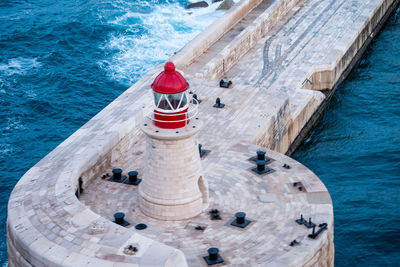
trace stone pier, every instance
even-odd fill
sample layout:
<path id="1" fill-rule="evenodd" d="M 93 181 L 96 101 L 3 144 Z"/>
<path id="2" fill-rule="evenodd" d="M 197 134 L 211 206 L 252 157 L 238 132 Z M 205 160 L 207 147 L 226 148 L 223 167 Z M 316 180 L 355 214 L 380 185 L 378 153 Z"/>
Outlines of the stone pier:
<path id="1" fill-rule="evenodd" d="M 161 65 L 154 68 L 28 171 L 20 180 L 11 194 L 8 207 L 7 234 L 9 266 L 207 266 L 203 258 L 210 247 L 218 247 L 224 262 L 217 266 L 334 266 L 333 211 L 331 198 L 323 183 L 310 170 L 283 154 L 291 151 L 321 111 L 339 82 L 343 79 L 392 11 L 398 6 L 399 0 L 242 0 L 174 55 L 171 59 L 184 74 L 190 85 L 190 89 L 201 101 L 198 108 L 203 125 L 197 140 L 207 151 L 201 162 L 209 190 L 208 209 L 193 218 L 176 221 L 162 221 L 146 216 L 137 206 L 139 187 L 108 181 L 112 169 L 137 170 L 140 177 L 145 167 L 145 135 L 140 129 L 153 100 L 150 91 L 151 82 L 162 69 Z M 250 160 L 259 149 L 267 151 L 269 173 L 260 175 L 252 171 L 256 164 Z M 302 214 L 318 225 L 326 223 L 328 227 L 315 239 L 309 238 L 310 229 L 295 222 Z M 231 225 L 237 212 L 245 212 L 250 224 L 242 229 Z M 112 222 L 115 212 L 124 212 L 131 226 L 123 227 Z M 233 82 L 229 88 L 219 88 L 219 79 Z M 220 219 L 211 220 L 209 210 L 219 210 Z M 213 108 L 217 96 L 225 105 L 224 109 Z M 136 224 L 147 224 L 144 230 L 135 229 Z"/>

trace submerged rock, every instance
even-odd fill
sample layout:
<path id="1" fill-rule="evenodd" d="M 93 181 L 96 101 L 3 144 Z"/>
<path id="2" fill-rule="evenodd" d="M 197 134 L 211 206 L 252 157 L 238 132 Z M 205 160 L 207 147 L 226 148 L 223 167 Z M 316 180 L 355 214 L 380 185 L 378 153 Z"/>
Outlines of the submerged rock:
<path id="1" fill-rule="evenodd" d="M 227 10 L 231 8 L 231 7 L 235 5 L 235 2 L 232 0 L 224 0 L 217 9 L 218 10 Z"/>
<path id="2" fill-rule="evenodd" d="M 207 7 L 209 6 L 207 2 L 205 1 L 202 1 L 198 2 L 192 3 L 186 6 L 186 9 L 197 8 L 203 7 Z"/>

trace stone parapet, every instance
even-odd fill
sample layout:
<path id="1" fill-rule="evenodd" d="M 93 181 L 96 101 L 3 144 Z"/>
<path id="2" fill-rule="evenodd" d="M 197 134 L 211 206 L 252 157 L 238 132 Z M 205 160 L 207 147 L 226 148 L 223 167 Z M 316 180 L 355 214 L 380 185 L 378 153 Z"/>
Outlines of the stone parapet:
<path id="1" fill-rule="evenodd" d="M 186 67 L 194 61 L 198 57 L 207 50 L 210 46 L 216 42 L 240 20 L 249 12 L 253 9 L 259 5 L 262 0 L 240 0 L 240 1 L 212 24 L 208 28 L 203 31 L 187 44 L 174 55 L 170 60 L 173 61 L 178 68 L 182 69 Z"/>
<path id="2" fill-rule="evenodd" d="M 287 15 L 290 10 L 302 0 L 282 0 L 278 1 L 268 1 L 263 12 L 258 16 L 248 25 L 246 25 L 246 29 L 242 31 L 237 35 L 216 55 L 198 72 L 196 74 L 196 78 L 217 79 L 222 76 L 234 66 L 249 50 L 255 46 L 258 41 L 266 35 L 268 31 L 269 31 Z"/>
<path id="3" fill-rule="evenodd" d="M 367 19 L 361 29 L 353 35 L 348 44 L 344 48 L 340 57 L 334 58 L 326 58 L 327 64 L 318 66 L 316 66 L 312 72 L 304 82 L 303 88 L 315 90 L 332 90 L 339 80 L 343 80 L 351 70 L 351 66 L 357 61 L 365 50 L 367 46 L 378 32 L 383 25 L 387 18 L 395 9 L 398 5 L 400 1 L 386 0 L 382 0 L 380 4 L 375 9 Z"/>

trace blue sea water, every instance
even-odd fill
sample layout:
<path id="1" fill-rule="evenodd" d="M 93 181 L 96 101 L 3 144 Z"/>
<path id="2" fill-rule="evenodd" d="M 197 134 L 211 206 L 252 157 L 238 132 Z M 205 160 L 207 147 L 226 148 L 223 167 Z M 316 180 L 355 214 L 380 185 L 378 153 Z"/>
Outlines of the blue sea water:
<path id="1" fill-rule="evenodd" d="M 8 196 L 19 179 L 27 170 L 136 81 L 153 66 L 164 61 L 223 12 L 215 12 L 215 4 L 208 8 L 189 11 L 184 10 L 187 0 L 61 0 L 57 1 L 41 0 L 2 0 L 0 4 L 0 175 L 0 262 L 5 264 L 7 260 L 5 229 Z M 399 146 L 400 60 L 400 15 L 397 11 L 367 52 L 359 65 L 339 89 L 319 125 L 294 156 L 317 173 L 330 190 L 335 207 L 335 226 L 336 266 L 394 266 L 399 262 L 400 236 Z"/>

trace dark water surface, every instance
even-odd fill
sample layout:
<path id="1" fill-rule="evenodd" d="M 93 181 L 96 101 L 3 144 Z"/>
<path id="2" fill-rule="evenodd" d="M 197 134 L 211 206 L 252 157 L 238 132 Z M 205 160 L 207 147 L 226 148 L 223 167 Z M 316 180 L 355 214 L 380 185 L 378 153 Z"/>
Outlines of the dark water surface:
<path id="1" fill-rule="evenodd" d="M 8 197 L 20 177 L 31 167 L 142 76 L 149 69 L 165 60 L 214 20 L 220 13 L 215 11 L 215 5 L 188 13 L 183 8 L 187 0 L 4 0 L 0 4 L 0 178 L 0 263 L 6 264 L 7 260 L 5 229 Z M 398 265 L 400 248 L 399 234 L 400 214 L 399 168 L 400 52 L 400 23 L 398 12 L 388 24 L 369 50 L 361 63 L 339 89 L 319 125 L 307 142 L 294 156 L 317 173 L 329 189 L 335 206 L 336 266 L 361 266 Z"/>
<path id="2" fill-rule="evenodd" d="M 334 205 L 336 266 L 400 266 L 400 13 L 398 9 L 370 46 L 359 63 L 346 80 L 338 89 L 318 125 L 304 144 L 292 156 L 315 172 L 322 180 L 330 192 Z"/>

